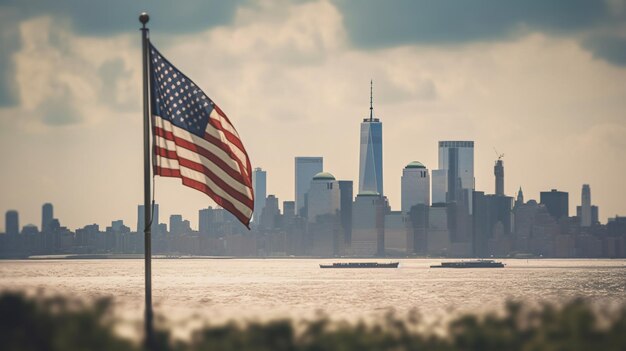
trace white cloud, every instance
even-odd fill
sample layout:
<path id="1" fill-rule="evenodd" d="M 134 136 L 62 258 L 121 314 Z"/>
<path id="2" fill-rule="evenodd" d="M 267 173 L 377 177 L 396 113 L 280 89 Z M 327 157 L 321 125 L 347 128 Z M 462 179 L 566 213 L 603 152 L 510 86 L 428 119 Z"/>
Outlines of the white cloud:
<path id="1" fill-rule="evenodd" d="M 16 127 L 33 131 L 43 132 L 58 126 L 96 123 L 120 106 L 139 108 L 140 104 L 132 101 L 139 101 L 139 92 L 136 86 L 140 71 L 138 67 L 141 61 L 135 57 L 139 50 L 134 47 L 128 35 L 110 38 L 82 37 L 75 35 L 66 23 L 56 22 L 50 17 L 44 16 L 21 22 L 20 27 L 22 47 L 14 56 L 16 64 L 16 83 L 19 90 L 21 115 L 23 116 Z M 116 76 L 109 86 L 105 87 L 99 70 L 111 62 L 117 62 L 123 74 Z M 110 91 L 112 97 L 104 102 L 103 96 L 107 96 L 105 89 Z M 91 113 L 95 107 L 99 113 Z M 0 117 L 6 114 L 0 111 Z"/>

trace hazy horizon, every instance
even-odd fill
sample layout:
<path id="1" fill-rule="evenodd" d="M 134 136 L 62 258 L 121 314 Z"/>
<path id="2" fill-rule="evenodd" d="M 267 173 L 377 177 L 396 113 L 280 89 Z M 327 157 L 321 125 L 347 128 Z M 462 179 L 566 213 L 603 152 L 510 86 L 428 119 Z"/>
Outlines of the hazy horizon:
<path id="1" fill-rule="evenodd" d="M 383 122 L 384 188 L 393 210 L 400 208 L 400 178 L 403 166 L 416 160 L 436 170 L 438 140 L 474 140 L 476 190 L 494 193 L 494 148 L 504 155 L 506 195 L 515 196 L 521 185 L 526 199 L 539 199 L 539 192 L 555 188 L 569 193 L 570 217 L 579 204 L 582 184 L 590 184 L 592 204 L 599 206 L 601 222 L 616 215 L 626 215 L 626 156 L 626 1 L 563 1 L 557 6 L 538 2 L 419 2 L 297 1 L 191 2 L 183 9 L 167 2 L 115 1 L 104 4 L 76 4 L 67 0 L 51 3 L 34 0 L 28 3 L 8 2 L 0 5 L 0 138 L 4 160 L 0 175 L 0 212 L 15 209 L 20 213 L 20 227 L 28 223 L 41 226 L 41 204 L 54 203 L 54 216 L 71 229 L 97 222 L 102 228 L 118 218 L 135 229 L 138 204 L 143 202 L 141 59 L 138 14 L 143 10 L 149 11 L 152 43 L 216 102 L 236 126 L 254 166 L 267 170 L 267 194 L 275 194 L 281 202 L 294 199 L 294 156 L 323 156 L 325 169 L 339 179 L 353 180 L 358 189 L 359 124 L 369 113 L 369 80 L 374 79 L 374 113 Z M 156 195 L 162 222 L 168 222 L 170 214 L 181 214 L 196 227 L 199 209 L 215 205 L 206 195 L 181 185 L 179 179 L 156 178 Z"/>

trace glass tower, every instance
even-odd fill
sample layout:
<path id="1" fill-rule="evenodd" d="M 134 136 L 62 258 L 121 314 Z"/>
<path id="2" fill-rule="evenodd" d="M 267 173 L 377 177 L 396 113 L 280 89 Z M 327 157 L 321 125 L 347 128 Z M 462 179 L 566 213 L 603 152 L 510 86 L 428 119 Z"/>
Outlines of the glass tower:
<path id="1" fill-rule="evenodd" d="M 50 225 L 53 219 L 53 205 L 50 203 L 45 203 L 42 207 L 42 232 L 48 232 L 49 228 Z"/>
<path id="2" fill-rule="evenodd" d="M 253 178 L 254 200 L 254 208 L 252 221 L 256 224 L 260 221 L 262 209 L 264 208 L 266 200 L 267 194 L 267 172 L 258 167 L 253 170 Z"/>
<path id="3" fill-rule="evenodd" d="M 370 114 L 369 118 L 365 118 L 361 124 L 360 145 L 359 182 L 359 194 L 366 192 L 375 192 L 382 196 L 384 195 L 383 190 L 383 174 L 382 135 L 382 124 L 379 119 L 373 116 L 372 82 L 371 81 L 370 100 Z"/>
<path id="4" fill-rule="evenodd" d="M 301 212 L 305 209 L 306 201 L 306 195 L 309 190 L 311 181 L 315 175 L 323 171 L 323 157 L 295 157 L 295 206 L 296 214 L 302 216 L 305 214 Z"/>

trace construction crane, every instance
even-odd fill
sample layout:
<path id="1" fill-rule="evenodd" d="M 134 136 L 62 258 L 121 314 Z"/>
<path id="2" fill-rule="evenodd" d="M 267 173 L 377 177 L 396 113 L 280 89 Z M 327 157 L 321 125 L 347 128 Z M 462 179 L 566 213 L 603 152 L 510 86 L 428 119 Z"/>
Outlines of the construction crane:
<path id="1" fill-rule="evenodd" d="M 494 149 L 494 153 L 495 152 L 498 159 L 497 159 L 498 161 L 502 159 L 504 156 L 503 152 L 502 154 L 499 153 L 495 147 L 492 149 Z"/>

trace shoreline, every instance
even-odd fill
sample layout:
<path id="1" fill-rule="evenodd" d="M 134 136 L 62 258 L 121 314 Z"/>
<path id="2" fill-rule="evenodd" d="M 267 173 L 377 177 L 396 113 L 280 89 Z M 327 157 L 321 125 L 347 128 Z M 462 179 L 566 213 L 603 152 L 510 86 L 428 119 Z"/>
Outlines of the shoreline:
<path id="1" fill-rule="evenodd" d="M 218 260 L 243 259 L 256 260 L 268 259 L 275 260 L 307 260 L 311 259 L 328 260 L 359 260 L 382 261 L 393 260 L 391 261 L 421 259 L 446 260 L 469 260 L 484 259 L 486 258 L 464 257 L 439 257 L 423 256 L 401 257 L 332 257 L 310 256 L 214 256 L 192 255 L 153 255 L 151 259 L 182 260 L 195 259 Z M 119 260 L 141 260 L 145 259 L 144 254 L 59 254 L 57 255 L 36 255 L 28 256 L 0 257 L 0 261 L 26 261 L 49 260 L 98 260 L 102 259 Z M 521 261 L 526 260 L 569 260 L 573 261 L 588 260 L 623 260 L 623 258 L 570 258 L 548 257 L 535 257 L 529 258 L 523 257 L 494 257 L 488 259 L 509 260 Z"/>

